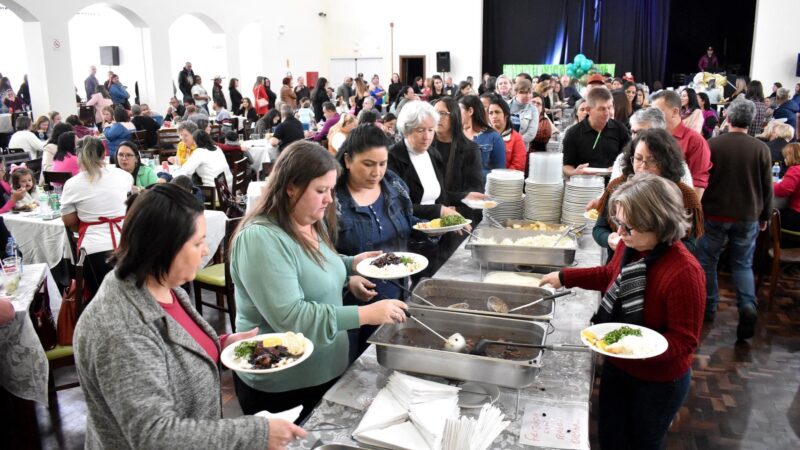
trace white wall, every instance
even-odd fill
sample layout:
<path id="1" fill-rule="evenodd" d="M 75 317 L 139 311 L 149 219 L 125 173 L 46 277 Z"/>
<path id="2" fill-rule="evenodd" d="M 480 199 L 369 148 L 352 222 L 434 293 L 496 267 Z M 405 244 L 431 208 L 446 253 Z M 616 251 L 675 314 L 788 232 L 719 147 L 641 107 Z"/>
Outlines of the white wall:
<path id="1" fill-rule="evenodd" d="M 428 76 L 436 73 L 436 51 L 449 51 L 451 59 L 451 75 L 457 82 L 471 75 L 478 81 L 481 75 L 482 29 L 482 0 L 439 0 L 432 3 L 423 1 L 401 2 L 386 0 L 351 0 L 346 3 L 347 7 L 342 7 L 342 2 L 335 0 L 326 0 L 325 10 L 327 17 L 323 19 L 327 24 L 325 47 L 328 58 L 367 57 L 381 57 L 384 61 L 384 69 L 380 79 L 387 84 L 392 72 L 399 72 L 399 55 L 425 55 Z M 390 23 L 394 22 L 394 51 L 392 56 Z M 441 11 L 440 19 L 431 21 L 430 11 Z M 331 80 L 331 84 L 338 85 L 343 80 Z M 362 11 L 358 15 L 353 11 Z"/>
<path id="2" fill-rule="evenodd" d="M 142 0 L 0 0 L 25 21 L 22 33 L 5 33 L 4 61 L 14 61 L 14 69 L 0 66 L 0 72 L 11 74 L 14 85 L 19 85 L 22 73 L 29 73 L 35 109 L 68 112 L 75 110 L 73 89 L 77 86 L 81 94 L 88 64 L 97 64 L 101 81 L 106 72 L 93 58 L 99 59 L 98 46 L 120 45 L 124 67 L 117 68 L 124 83 L 132 89 L 134 81 L 140 80 L 141 100 L 160 110 L 172 94 L 172 82 L 186 59 L 191 60 L 209 89 L 211 76 L 217 72 L 229 79 L 234 76 L 240 79 L 242 93 L 247 95 L 256 75 L 267 75 L 278 89 L 282 77 L 291 72 L 295 77 L 314 70 L 327 77 L 331 57 L 382 58 L 381 78 L 386 82 L 392 70 L 399 71 L 399 55 L 426 55 L 427 73 L 434 74 L 436 51 L 451 51 L 452 76 L 458 81 L 470 74 L 478 80 L 481 70 L 482 0 L 440 0 L 435 6 L 443 18 L 433 23 L 427 20 L 430 2 L 418 0 L 400 4 L 386 0 L 294 0 L 290 2 L 243 0 L 204 0 L 182 1 Z M 72 22 L 83 26 L 67 26 L 76 13 L 97 4 L 111 17 L 122 13 L 128 23 L 118 17 L 111 19 L 102 31 L 79 16 Z M 0 11 L 0 25 L 20 28 L 20 22 L 12 17 L 4 19 Z M 394 22 L 394 50 L 390 38 L 389 22 Z M 214 23 L 210 32 L 196 17 L 203 17 L 203 24 Z M 54 39 L 59 39 L 60 49 L 53 48 Z M 330 84 L 337 85 L 342 81 L 332 79 Z M 186 26 L 171 28 L 177 22 Z"/>
<path id="3" fill-rule="evenodd" d="M 800 82 L 800 78 L 795 76 L 797 64 L 797 56 L 800 51 L 800 36 L 793 27 L 792 22 L 795 18 L 800 17 L 800 0 L 758 0 L 757 2 L 750 75 L 752 79 L 757 79 L 763 82 L 766 92 L 772 84 L 777 81 L 793 90 L 794 83 Z"/>
<path id="4" fill-rule="evenodd" d="M 23 34 L 23 24 L 22 20 L 9 10 L 0 5 L 0 28 L 3 34 L 3 57 L 0 63 L 0 73 L 9 78 L 15 91 L 18 90 L 20 85 L 23 81 L 23 77 L 27 72 L 28 63 L 27 60 L 26 45 Z"/>
<path id="5" fill-rule="evenodd" d="M 144 56 L 141 29 L 135 27 L 119 13 L 105 6 L 93 5 L 83 10 L 69 21 L 69 33 L 72 62 L 71 72 L 80 96 L 84 98 L 86 94 L 83 83 L 89 72 L 89 66 L 94 65 L 99 69 L 96 76 L 101 83 L 107 81 L 107 73 L 110 69 L 120 76 L 121 83 L 128 87 L 131 104 L 135 97 L 134 82 L 139 81 L 140 88 L 145 79 Z M 101 66 L 99 46 L 115 46 L 119 47 L 120 64 L 116 66 Z"/>

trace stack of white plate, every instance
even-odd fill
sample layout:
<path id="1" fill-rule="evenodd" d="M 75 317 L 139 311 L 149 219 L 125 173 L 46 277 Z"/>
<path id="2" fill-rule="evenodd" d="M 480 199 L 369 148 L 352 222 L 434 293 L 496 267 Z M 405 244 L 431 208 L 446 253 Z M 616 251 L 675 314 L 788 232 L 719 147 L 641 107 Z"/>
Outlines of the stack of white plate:
<path id="1" fill-rule="evenodd" d="M 578 175 L 572 177 L 566 183 L 563 199 L 561 222 L 565 224 L 574 225 L 586 224 L 590 227 L 596 222 L 588 219 L 584 215 L 586 212 L 586 205 L 591 201 L 601 196 L 604 191 L 604 178 L 597 176 Z"/>
<path id="2" fill-rule="evenodd" d="M 504 169 L 495 169 L 487 175 L 486 182 L 485 193 L 498 202 L 497 207 L 490 209 L 484 209 L 483 214 L 498 222 L 510 219 L 522 219 L 523 200 L 524 173 L 520 171 Z"/>
<path id="3" fill-rule="evenodd" d="M 526 192 L 523 218 L 527 220 L 536 220 L 551 223 L 560 223 L 562 204 L 562 199 L 564 188 L 563 182 L 551 183 L 537 183 L 528 178 L 525 182 L 525 192 Z"/>
<path id="4" fill-rule="evenodd" d="M 533 152 L 529 154 L 529 179 L 536 183 L 551 184 L 562 183 L 563 175 L 563 155 L 560 153 L 555 153 L 549 152 Z"/>

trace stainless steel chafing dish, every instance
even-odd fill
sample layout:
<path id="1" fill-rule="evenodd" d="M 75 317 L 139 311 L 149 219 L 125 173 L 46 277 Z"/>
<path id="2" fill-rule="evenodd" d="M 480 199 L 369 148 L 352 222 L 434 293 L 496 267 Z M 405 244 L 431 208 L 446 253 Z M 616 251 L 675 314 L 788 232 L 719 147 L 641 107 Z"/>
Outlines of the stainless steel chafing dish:
<path id="1" fill-rule="evenodd" d="M 506 228 L 509 229 L 513 229 L 519 231 L 545 231 L 549 233 L 555 233 L 563 231 L 568 225 L 557 223 L 553 223 L 530 220 L 507 219 L 500 223 Z M 547 227 L 546 230 L 525 230 L 521 228 L 515 228 L 515 226 L 520 227 L 524 227 L 533 225 L 534 224 L 543 224 Z"/>
<path id="2" fill-rule="evenodd" d="M 486 306 L 487 298 L 492 295 L 502 298 L 511 309 L 526 304 L 550 294 L 548 290 L 536 287 L 519 286 L 437 279 L 424 279 L 413 289 L 413 293 L 418 295 L 433 303 L 435 307 L 425 304 L 413 294 L 408 300 L 420 308 L 429 309 L 441 309 L 465 313 L 526 320 L 550 321 L 554 316 L 555 300 L 548 300 L 510 314 L 503 314 L 488 310 Z M 470 309 L 447 309 L 449 305 L 464 302 L 470 304 Z"/>
<path id="3" fill-rule="evenodd" d="M 508 239 L 517 240 L 522 238 L 540 235 L 554 235 L 554 232 L 533 231 L 489 228 L 477 228 L 464 248 L 471 250 L 473 259 L 484 265 L 491 263 L 520 264 L 525 265 L 562 267 L 572 265 L 575 259 L 578 243 L 576 236 L 572 232 L 567 235 L 576 245 L 572 248 L 559 248 L 490 244 L 478 244 L 474 238 L 492 238 L 498 242 Z"/>
<path id="4" fill-rule="evenodd" d="M 413 319 L 402 323 L 382 325 L 369 340 L 376 348 L 378 362 L 384 367 L 408 372 L 438 376 L 459 380 L 483 382 L 513 388 L 521 388 L 532 384 L 541 367 L 543 351 L 537 349 L 519 348 L 513 356 L 495 354 L 480 356 L 443 350 L 442 341 L 423 329 Z M 547 324 L 513 319 L 410 306 L 409 312 L 443 335 L 448 336 L 456 332 L 460 333 L 469 341 L 476 341 L 480 338 L 500 338 L 510 341 L 545 345 Z M 503 346 L 495 346 L 497 351 L 502 351 Z"/>

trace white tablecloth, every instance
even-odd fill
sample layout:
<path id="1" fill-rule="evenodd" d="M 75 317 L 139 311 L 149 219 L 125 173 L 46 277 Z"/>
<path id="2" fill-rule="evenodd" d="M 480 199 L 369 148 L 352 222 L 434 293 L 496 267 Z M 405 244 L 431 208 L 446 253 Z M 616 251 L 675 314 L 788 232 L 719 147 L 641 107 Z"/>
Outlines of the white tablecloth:
<path id="1" fill-rule="evenodd" d="M 63 259 L 70 254 L 65 227 L 61 219 L 48 220 L 32 215 L 5 213 L 2 217 L 9 231 L 16 241 L 23 254 L 23 260 L 25 264 L 45 263 L 51 268 L 55 267 Z M 227 218 L 224 212 L 207 210 L 203 212 L 207 223 L 206 239 L 210 254 L 202 260 L 202 268 L 209 262 L 225 235 L 225 226 Z"/>
<path id="2" fill-rule="evenodd" d="M 268 139 L 259 139 L 257 140 L 253 140 L 243 141 L 241 144 L 242 149 L 249 152 L 253 160 L 254 169 L 258 172 L 261 172 L 262 163 L 274 161 L 277 158 L 278 154 L 277 148 L 271 146 Z"/>
<path id="3" fill-rule="evenodd" d="M 14 238 L 23 254 L 23 260 L 25 264 L 46 263 L 51 269 L 59 264 L 64 257 L 70 255 L 66 231 L 63 221 L 59 218 L 51 220 L 44 220 L 34 214 L 28 213 L 15 214 L 6 212 L 2 217 L 8 230 Z"/>
<path id="4" fill-rule="evenodd" d="M 227 221 L 227 217 L 223 211 L 204 210 L 204 214 L 206 221 L 206 242 L 210 253 L 202 259 L 200 268 L 204 267 L 210 262 L 217 250 L 225 235 L 225 229 Z"/>
<path id="5" fill-rule="evenodd" d="M 251 182 L 248 186 L 247 192 L 246 211 L 249 211 L 256 203 L 262 194 L 263 190 L 266 185 L 267 181 L 261 181 L 259 182 Z"/>
<path id="6" fill-rule="evenodd" d="M 33 327 L 29 312 L 35 293 L 46 278 L 50 304 L 54 319 L 58 317 L 61 301 L 58 289 L 53 280 L 48 267 L 43 263 L 33 265 L 25 265 L 18 289 L 11 299 L 16 313 L 14 320 L 4 326 L 0 326 L 0 384 L 13 395 L 23 399 L 35 401 L 47 406 L 48 400 L 48 379 L 49 367 L 45 352 Z"/>

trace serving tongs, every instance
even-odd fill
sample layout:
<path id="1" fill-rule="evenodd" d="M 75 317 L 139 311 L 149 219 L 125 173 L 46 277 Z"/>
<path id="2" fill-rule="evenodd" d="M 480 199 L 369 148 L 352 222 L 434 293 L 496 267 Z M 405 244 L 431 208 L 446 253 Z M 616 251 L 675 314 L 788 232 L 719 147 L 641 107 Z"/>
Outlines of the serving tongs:
<path id="1" fill-rule="evenodd" d="M 520 343 L 496 340 L 480 339 L 470 352 L 470 354 L 484 356 L 486 355 L 486 348 L 491 345 L 503 345 L 508 346 L 529 348 L 542 349 L 554 351 L 567 351 L 586 352 L 590 351 L 589 347 L 582 344 L 538 344 Z"/>

